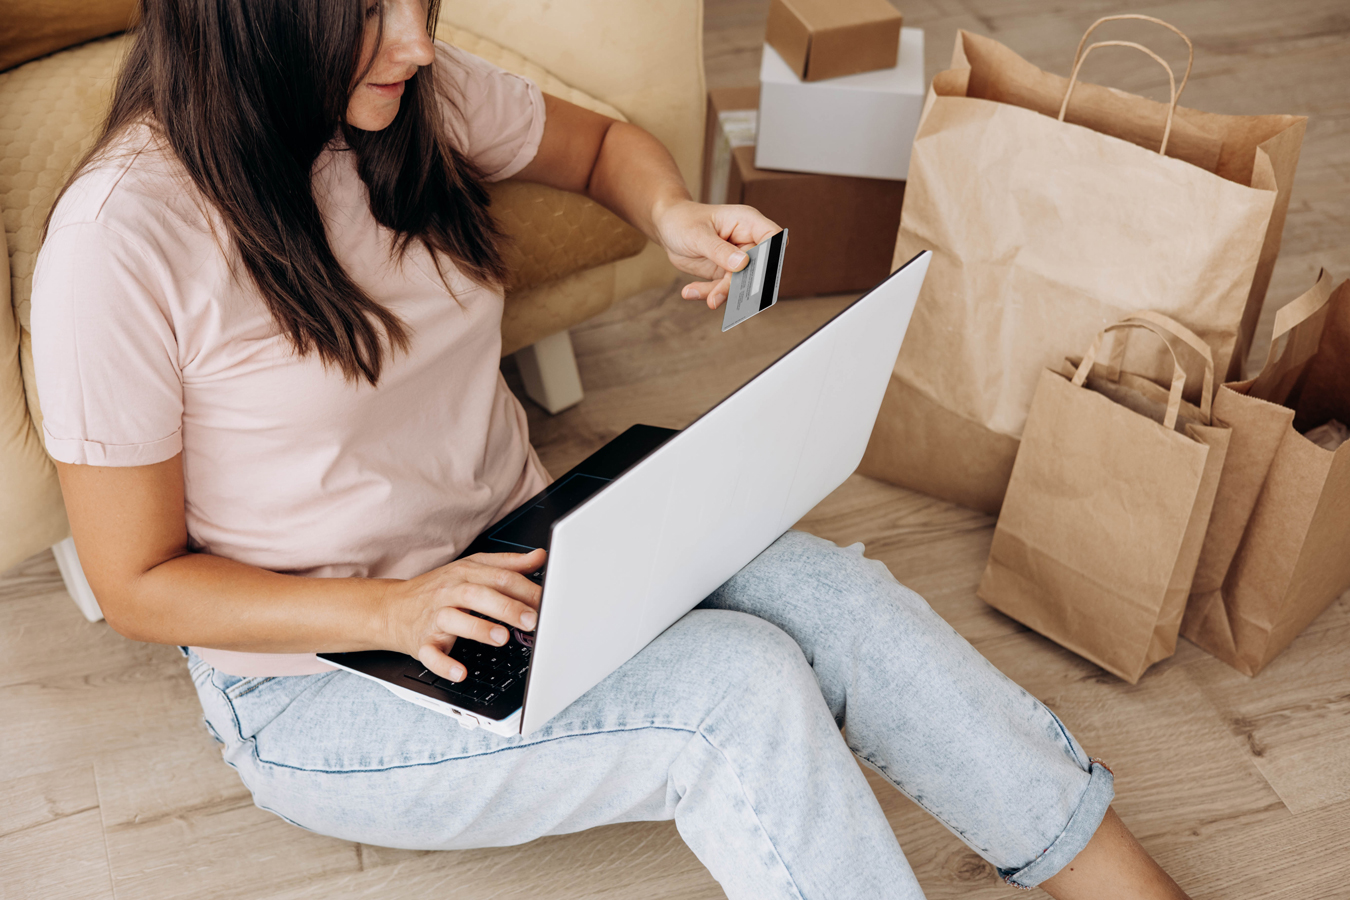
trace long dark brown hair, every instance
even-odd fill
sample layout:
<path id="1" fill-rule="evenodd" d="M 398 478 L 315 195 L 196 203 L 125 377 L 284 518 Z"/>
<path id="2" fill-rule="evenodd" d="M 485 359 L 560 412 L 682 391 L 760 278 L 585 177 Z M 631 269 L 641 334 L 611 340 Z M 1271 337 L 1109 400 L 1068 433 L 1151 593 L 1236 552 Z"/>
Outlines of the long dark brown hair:
<path id="1" fill-rule="evenodd" d="M 355 284 L 333 253 L 312 190 L 312 169 L 321 152 L 340 132 L 356 155 L 374 218 L 395 233 L 394 251 L 401 257 L 415 240 L 426 248 L 440 269 L 444 256 L 479 283 L 500 284 L 504 275 L 499 234 L 488 211 L 489 199 L 478 170 L 448 141 L 432 69 L 426 66 L 408 82 L 394 123 L 379 132 L 360 131 L 345 121 L 350 93 L 365 73 L 358 71 L 369 0 L 141 0 L 133 44 L 117 82 L 110 111 L 100 136 L 67 183 L 67 187 L 129 127 L 149 119 L 187 171 L 200 193 L 219 213 L 231 245 L 273 316 L 300 354 L 316 351 L 325 364 L 337 365 L 348 379 L 378 383 L 386 348 L 406 350 L 410 339 L 403 323 Z M 427 28 L 433 31 L 440 3 L 431 0 Z"/>

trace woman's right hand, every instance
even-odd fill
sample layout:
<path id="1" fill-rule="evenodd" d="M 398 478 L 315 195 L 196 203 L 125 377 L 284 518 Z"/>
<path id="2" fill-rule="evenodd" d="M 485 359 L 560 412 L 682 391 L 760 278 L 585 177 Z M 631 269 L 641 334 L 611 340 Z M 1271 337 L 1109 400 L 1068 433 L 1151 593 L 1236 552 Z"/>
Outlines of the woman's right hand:
<path id="1" fill-rule="evenodd" d="M 536 625 L 542 589 L 524 575 L 540 568 L 545 562 L 545 550 L 538 549 L 524 554 L 505 553 L 476 554 L 391 586 L 387 611 L 387 626 L 393 648 L 416 658 L 431 672 L 453 681 L 461 681 L 467 673 L 463 665 L 448 655 L 457 637 L 463 637 L 497 647 L 511 640 L 510 630 L 497 622 L 531 632 Z M 490 621 L 471 614 L 470 610 L 498 621 Z"/>

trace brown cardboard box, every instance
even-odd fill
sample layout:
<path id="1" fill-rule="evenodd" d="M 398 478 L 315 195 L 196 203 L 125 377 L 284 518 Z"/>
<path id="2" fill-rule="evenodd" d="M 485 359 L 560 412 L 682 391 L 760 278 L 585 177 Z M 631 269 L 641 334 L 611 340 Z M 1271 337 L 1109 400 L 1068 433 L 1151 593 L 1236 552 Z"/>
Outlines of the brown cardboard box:
<path id="1" fill-rule="evenodd" d="M 784 258 L 780 295 L 784 298 L 868 290 L 889 274 L 904 191 L 903 181 L 769 171 L 754 168 L 754 145 L 730 147 L 730 164 L 719 168 L 727 172 L 725 190 L 715 183 L 719 140 L 723 142 L 722 153 L 728 152 L 721 126 L 721 114 L 757 107 L 758 87 L 710 90 L 705 144 L 703 197 L 750 205 L 791 232 L 791 242 Z"/>
<path id="2" fill-rule="evenodd" d="M 772 0 L 767 24 L 766 39 L 803 81 L 815 81 L 897 66 L 902 15 L 886 0 Z"/>

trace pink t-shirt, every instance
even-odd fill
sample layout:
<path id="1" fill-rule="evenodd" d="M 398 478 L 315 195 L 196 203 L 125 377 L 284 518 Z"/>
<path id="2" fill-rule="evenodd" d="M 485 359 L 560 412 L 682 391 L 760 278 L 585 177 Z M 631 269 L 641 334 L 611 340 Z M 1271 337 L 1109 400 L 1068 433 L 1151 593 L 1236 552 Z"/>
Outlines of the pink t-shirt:
<path id="1" fill-rule="evenodd" d="M 407 324 L 411 351 L 389 356 L 378 387 L 349 381 L 314 355 L 297 356 L 246 276 L 235 276 L 211 229 L 213 220 L 175 159 L 155 146 L 149 128 L 141 128 L 71 186 L 56 209 L 33 279 L 32 331 L 46 447 L 59 462 L 105 466 L 147 466 L 183 453 L 187 528 L 192 548 L 274 571 L 318 577 L 412 577 L 452 560 L 477 533 L 548 483 L 548 476 L 528 443 L 526 416 L 499 373 L 502 292 L 484 288 L 447 265 L 453 297 L 445 290 L 430 256 L 416 242 L 400 263 L 391 250 L 391 233 L 374 220 L 351 151 L 329 149 L 315 165 L 314 191 L 335 255 L 355 282 Z M 437 74 L 458 84 L 457 111 L 445 111 L 454 141 L 493 181 L 510 177 L 533 160 L 545 126 L 540 88 L 462 51 L 437 43 Z M 227 672 L 241 676 L 307 674 L 331 668 L 310 654 L 250 654 L 198 648 L 201 658 Z"/>

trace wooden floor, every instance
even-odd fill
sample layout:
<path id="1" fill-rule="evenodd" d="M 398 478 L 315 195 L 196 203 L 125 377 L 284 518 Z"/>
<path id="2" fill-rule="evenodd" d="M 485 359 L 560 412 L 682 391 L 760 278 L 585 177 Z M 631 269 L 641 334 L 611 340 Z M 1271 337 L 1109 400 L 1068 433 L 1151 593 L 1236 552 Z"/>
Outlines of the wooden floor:
<path id="1" fill-rule="evenodd" d="M 392 851 L 314 836 L 256 809 L 204 730 L 183 662 L 174 649 L 134 644 L 81 617 L 62 587 L 51 553 L 42 553 L 0 578 L 0 900 L 110 898 L 121 900 L 440 897 L 554 900 L 589 897 L 690 900 L 723 896 L 667 823 L 615 826 L 509 849 L 443 854 Z M 1194 898 L 1350 898 L 1350 598 L 1342 597 L 1261 676 L 1248 680 L 1187 643 L 1131 688 L 988 609 L 974 597 L 991 538 L 991 519 L 856 475 L 808 516 L 800 527 L 840 542 L 861 540 L 999 667 L 1058 711 L 1087 749 L 1115 767 L 1120 815 Z M 945 62 L 957 27 L 993 35 L 1044 67 L 1066 70 L 1079 33 L 1098 13 L 1151 12 L 1178 24 L 1196 40 L 1198 59 L 1186 103 L 1213 111 L 1306 113 L 1312 115 L 1267 314 L 1311 284 L 1319 264 L 1350 276 L 1350 12 L 1344 0 L 1189 0 L 1061 4 L 1055 0 L 906 0 L 906 23 L 927 28 L 929 76 Z M 560 472 L 632 422 L 682 427 L 841 307 L 847 297 L 791 301 L 723 336 L 715 316 L 669 291 L 631 298 L 574 332 L 588 399 L 554 419 L 530 407 L 533 436 L 546 466 Z M 1009 897 L 987 864 L 909 802 L 873 780 L 892 825 L 930 898 Z M 762 0 L 707 0 L 707 57 L 710 86 L 753 83 L 767 3 Z M 1104 59 L 1094 79 L 1157 95 L 1164 82 L 1151 71 Z"/>

